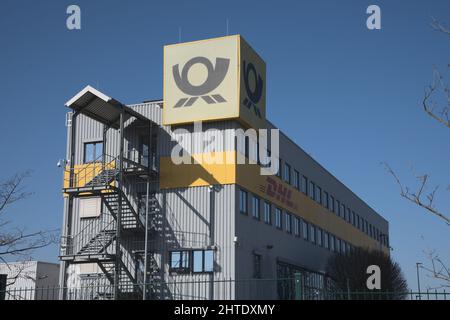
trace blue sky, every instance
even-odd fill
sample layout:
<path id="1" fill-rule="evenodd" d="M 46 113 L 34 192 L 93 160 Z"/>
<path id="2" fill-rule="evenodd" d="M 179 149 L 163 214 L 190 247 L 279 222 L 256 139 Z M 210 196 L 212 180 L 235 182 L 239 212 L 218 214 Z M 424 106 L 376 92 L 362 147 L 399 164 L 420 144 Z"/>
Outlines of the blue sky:
<path id="1" fill-rule="evenodd" d="M 34 192 L 33 197 L 12 207 L 10 213 L 17 225 L 26 226 L 29 230 L 59 228 L 62 220 L 61 170 L 55 166 L 58 159 L 64 157 L 66 140 L 64 103 L 85 85 L 90 84 L 126 103 L 162 98 L 162 45 L 178 42 L 180 27 L 183 41 L 226 35 L 226 19 L 229 19 L 229 34 L 242 34 L 267 63 L 267 100 L 268 118 L 390 222 L 390 232 L 393 256 L 402 266 L 411 288 L 416 289 L 415 261 L 427 262 L 424 250 L 435 249 L 446 263 L 450 265 L 450 230 L 443 222 L 400 198 L 397 186 L 380 162 L 387 161 L 407 183 L 413 183 L 412 167 L 419 173 L 428 172 L 432 177 L 432 183 L 441 186 L 437 204 L 444 212 L 449 212 L 450 202 L 446 188 L 450 183 L 448 136 L 450 131 L 425 115 L 421 108 L 424 89 L 432 80 L 432 66 L 443 68 L 449 63 L 450 38 L 429 28 L 432 15 L 450 25 L 450 1 L 367 1 L 361 0 L 323 1 L 111 1 L 41 1 L 1 0 L 0 5 L 0 92 L 2 112 L 0 118 L 1 180 L 21 170 L 32 169 L 34 173 L 28 184 L 28 189 Z M 80 5 L 82 13 L 82 31 L 66 30 L 66 7 L 71 4 Z M 366 8 L 371 4 L 380 5 L 382 14 L 382 30 L 370 31 L 366 28 Z M 36 258 L 49 261 L 57 261 L 58 249 L 54 246 L 36 252 Z M 433 286 L 434 282 L 422 273 L 422 284 Z"/>

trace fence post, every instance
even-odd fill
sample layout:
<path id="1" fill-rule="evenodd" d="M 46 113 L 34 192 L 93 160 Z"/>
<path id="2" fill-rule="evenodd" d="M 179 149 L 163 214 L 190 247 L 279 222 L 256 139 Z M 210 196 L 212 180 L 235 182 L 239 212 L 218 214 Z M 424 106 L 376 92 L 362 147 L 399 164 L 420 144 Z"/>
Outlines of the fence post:
<path id="1" fill-rule="evenodd" d="M 350 283 L 349 278 L 346 279 L 347 293 L 347 300 L 351 300 L 350 291 Z"/>
<path id="2" fill-rule="evenodd" d="M 300 273 L 294 273 L 295 285 L 295 300 L 302 300 L 302 274 Z"/>
<path id="3" fill-rule="evenodd" d="M 0 274 L 0 300 L 5 300 L 6 294 L 6 288 L 7 278 L 7 274 Z"/>

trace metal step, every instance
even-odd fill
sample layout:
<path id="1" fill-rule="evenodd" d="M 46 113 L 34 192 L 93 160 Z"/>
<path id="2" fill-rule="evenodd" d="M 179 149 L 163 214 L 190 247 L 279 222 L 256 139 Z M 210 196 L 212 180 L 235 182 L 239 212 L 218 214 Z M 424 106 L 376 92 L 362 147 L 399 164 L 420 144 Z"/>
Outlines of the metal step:
<path id="1" fill-rule="evenodd" d="M 92 186 L 96 186 L 109 185 L 117 176 L 120 170 L 116 169 L 106 169 L 104 170 L 103 170 L 97 175 L 89 182 L 85 185 L 88 187 Z"/>

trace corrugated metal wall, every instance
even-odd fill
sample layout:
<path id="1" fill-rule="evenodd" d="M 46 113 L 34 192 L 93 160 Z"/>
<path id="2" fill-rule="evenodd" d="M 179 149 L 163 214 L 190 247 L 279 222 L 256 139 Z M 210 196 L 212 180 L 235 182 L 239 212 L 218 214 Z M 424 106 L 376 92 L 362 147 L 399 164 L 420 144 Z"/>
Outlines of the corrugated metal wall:
<path id="1" fill-rule="evenodd" d="M 157 196 L 160 204 L 164 229 L 150 245 L 158 252 L 156 256 L 158 264 L 165 271 L 160 273 L 165 283 L 164 297 L 181 298 L 229 299 L 235 297 L 234 284 L 224 282 L 220 288 L 211 285 L 212 277 L 222 280 L 239 278 L 243 279 L 252 277 L 252 254 L 255 250 L 263 254 L 263 271 L 266 277 L 276 277 L 276 260 L 281 259 L 316 270 L 323 270 L 329 251 L 298 239 L 292 240 L 292 236 L 247 216 L 243 216 L 238 213 L 236 199 L 237 187 L 233 185 L 225 185 L 210 193 L 209 187 L 198 187 L 158 191 Z M 280 153 L 283 160 L 291 165 L 292 171 L 297 170 L 334 195 L 380 229 L 387 232 L 388 226 L 387 222 L 287 137 L 280 134 Z M 169 273 L 169 251 L 173 249 L 189 248 L 204 249 L 210 245 L 216 246 L 214 276 L 206 274 L 181 274 L 177 275 Z M 157 150 L 158 156 L 170 156 L 172 149 L 176 142 L 172 140 L 171 127 L 162 126 L 162 112 L 159 101 L 129 106 L 159 125 Z M 76 144 L 76 164 L 83 163 L 83 142 L 102 140 L 103 125 L 81 115 L 76 124 L 77 133 Z M 241 128 L 238 123 L 231 121 L 203 123 L 203 131 L 210 129 L 217 129 L 224 133 L 224 139 L 234 140 L 234 129 Z M 139 132 L 143 130 L 138 123 L 132 125 L 128 119 L 125 133 L 126 139 L 125 150 L 135 150 L 138 145 Z M 203 151 L 205 139 L 192 140 L 194 125 L 177 126 L 186 132 L 180 134 L 184 141 L 191 140 L 193 144 L 186 147 L 191 154 Z M 106 154 L 118 156 L 119 142 L 119 131 L 110 128 L 107 134 Z M 131 181 L 125 187 L 131 203 L 136 207 L 138 194 L 145 192 L 145 185 Z M 80 221 L 78 214 L 78 201 L 75 200 L 72 231 L 73 235 L 83 228 L 87 221 Z M 221 143 L 215 151 L 228 151 L 235 147 Z M 214 136 L 211 130 L 205 133 L 206 141 Z M 192 281 L 204 281 L 203 285 L 193 285 Z M 275 249 L 267 250 L 267 245 L 273 245 Z M 234 243 L 234 236 L 238 236 L 238 244 Z M 181 286 L 179 282 L 192 282 Z M 157 190 L 157 184 L 151 188 Z"/>
<path id="2" fill-rule="evenodd" d="M 151 190 L 157 191 L 156 196 L 159 202 L 163 227 L 156 236 L 151 238 L 149 247 L 157 252 L 155 257 L 160 269 L 160 275 L 164 283 L 163 294 L 160 298 L 169 298 L 229 299 L 234 297 L 233 284 L 224 282 L 212 285 L 212 280 L 234 279 L 234 231 L 235 185 L 216 186 L 213 192 L 209 187 L 182 188 L 158 191 L 158 183 L 152 183 Z M 215 247 L 214 264 L 214 276 L 207 274 L 169 274 L 170 249 L 205 249 Z M 160 125 L 158 129 L 158 143 L 157 150 L 158 156 L 169 156 L 172 148 L 176 142 L 171 139 L 170 127 L 161 126 L 162 119 L 160 104 L 156 102 L 133 105 L 129 106 Z M 76 120 L 76 139 L 75 164 L 83 164 L 84 143 L 103 140 L 103 125 L 81 114 Z M 138 123 L 132 123 L 130 118 L 125 123 L 125 150 L 137 150 L 139 133 L 147 134 L 148 130 Z M 139 178 L 128 178 L 124 188 L 129 200 L 137 210 L 138 194 L 145 194 L 146 182 L 138 183 Z M 75 198 L 73 205 L 72 227 L 71 234 L 76 235 L 94 219 L 79 219 L 79 199 Z M 109 129 L 107 135 L 106 155 L 117 156 L 119 152 L 119 130 Z M 203 130 L 216 129 L 232 138 L 233 129 L 238 125 L 233 122 L 217 122 L 204 125 Z M 76 266 L 70 266 L 69 271 L 69 284 L 73 286 L 81 286 L 92 283 L 93 279 L 75 276 L 80 272 Z M 143 246 L 142 239 L 131 240 L 124 246 L 125 254 Z M 193 150 L 202 150 L 204 140 L 197 142 L 193 141 Z M 193 126 L 182 127 L 189 131 L 188 135 L 192 136 Z M 220 144 L 220 149 L 229 150 L 233 147 Z M 213 132 L 209 131 L 205 134 L 207 139 L 211 138 Z M 179 284 L 186 281 L 191 283 Z"/>
<path id="3" fill-rule="evenodd" d="M 161 265 L 165 265 L 165 281 L 168 286 L 168 296 L 175 298 L 204 298 L 227 299 L 234 294 L 227 289 L 226 293 L 218 282 L 213 288 L 211 280 L 234 279 L 234 203 L 235 185 L 218 186 L 213 190 L 208 187 L 201 187 L 170 189 L 162 191 L 157 195 L 163 209 L 165 231 L 161 234 L 160 251 L 165 254 L 159 257 Z M 185 249 L 206 249 L 211 248 L 215 249 L 214 260 L 214 275 L 206 274 L 177 274 L 169 272 L 170 250 Z M 187 282 L 182 286 L 180 282 Z"/>

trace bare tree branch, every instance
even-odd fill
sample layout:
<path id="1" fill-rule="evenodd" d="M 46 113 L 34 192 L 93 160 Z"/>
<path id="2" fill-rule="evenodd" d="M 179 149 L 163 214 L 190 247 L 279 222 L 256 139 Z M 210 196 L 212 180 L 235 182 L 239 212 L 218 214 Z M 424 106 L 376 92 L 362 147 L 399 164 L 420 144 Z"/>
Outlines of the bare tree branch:
<path id="1" fill-rule="evenodd" d="M 427 88 L 425 90 L 424 98 L 422 102 L 423 107 L 425 112 L 431 117 L 441 123 L 450 129 L 450 119 L 449 115 L 450 111 L 450 98 L 448 86 L 444 83 L 443 78 L 439 71 L 435 68 L 433 72 L 433 81 L 431 85 Z M 443 99 L 447 105 L 441 106 L 434 100 L 432 100 L 437 92 L 442 92 L 444 97 Z"/>
<path id="2" fill-rule="evenodd" d="M 426 253 L 431 265 L 430 267 L 424 266 L 420 267 L 429 272 L 433 278 L 441 280 L 445 283 L 441 285 L 432 289 L 450 288 L 450 270 L 440 258 L 438 254 L 437 255 L 434 249 L 430 251 L 424 253 Z"/>
<path id="3" fill-rule="evenodd" d="M 10 205 L 15 202 L 22 200 L 32 195 L 32 193 L 24 191 L 23 185 L 23 181 L 31 175 L 31 171 L 26 171 L 26 172 L 14 175 L 13 177 L 1 183 L 0 184 L 0 214 L 4 213 L 4 211 L 8 205 Z"/>
<path id="4" fill-rule="evenodd" d="M 446 27 L 438 20 L 433 17 L 431 17 L 432 19 L 432 23 L 431 21 L 430 26 L 435 30 L 441 32 L 450 36 L 450 30 Z"/>
<path id="5" fill-rule="evenodd" d="M 30 232 L 25 232 L 25 230 L 20 228 L 12 228 L 8 229 L 5 227 L 10 225 L 11 221 L 4 219 L 8 213 L 7 209 L 10 205 L 21 200 L 28 198 L 32 193 L 25 190 L 24 183 L 25 179 L 30 177 L 30 170 L 23 173 L 16 174 L 12 177 L 0 183 L 0 260 L 6 263 L 10 258 L 25 260 L 31 258 L 31 254 L 36 250 L 57 242 L 57 230 L 50 230 Z"/>
<path id="6" fill-rule="evenodd" d="M 443 220 L 450 226 L 450 219 L 447 215 L 442 213 L 435 208 L 434 204 L 435 196 L 438 186 L 425 196 L 426 199 L 423 199 L 423 195 L 427 187 L 428 177 L 430 176 L 426 175 L 417 176 L 416 179 L 420 182 L 416 192 L 411 192 L 410 189 L 402 184 L 399 178 L 390 166 L 386 163 L 383 163 L 388 173 L 392 175 L 395 180 L 400 188 L 400 195 L 404 198 L 427 210 L 429 212 Z"/>

